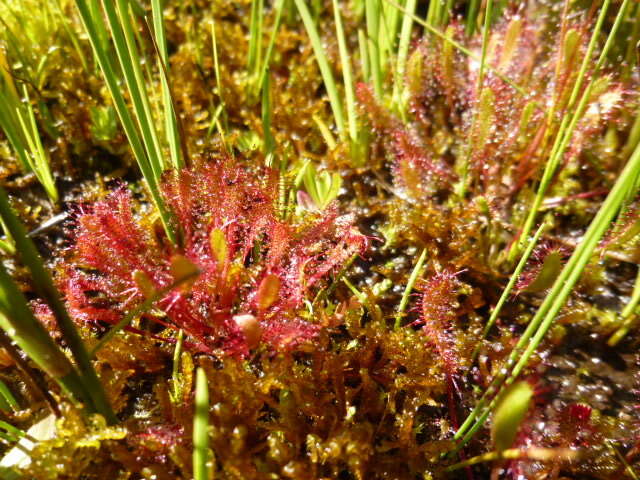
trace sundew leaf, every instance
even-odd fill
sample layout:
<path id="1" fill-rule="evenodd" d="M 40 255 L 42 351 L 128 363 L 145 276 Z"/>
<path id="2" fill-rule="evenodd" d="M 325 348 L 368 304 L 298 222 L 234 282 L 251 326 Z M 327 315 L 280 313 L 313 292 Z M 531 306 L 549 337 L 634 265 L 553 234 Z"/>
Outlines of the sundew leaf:
<path id="1" fill-rule="evenodd" d="M 514 384 L 505 392 L 495 409 L 491 433 L 494 445 L 497 451 L 502 451 L 508 449 L 513 443 L 522 422 L 529 409 L 533 393 L 533 389 L 526 380 Z"/>
<path id="2" fill-rule="evenodd" d="M 500 58 L 499 69 L 503 69 L 510 64 L 517 49 L 522 30 L 522 18 L 518 17 L 514 17 L 510 22 L 505 35 L 503 49 Z"/>
<path id="3" fill-rule="evenodd" d="M 545 258 L 539 272 L 531 283 L 524 290 L 528 292 L 539 292 L 551 287 L 561 270 L 563 265 L 562 258 L 562 253 L 558 251 L 551 251 Z"/>
<path id="4" fill-rule="evenodd" d="M 224 232 L 218 228 L 214 228 L 210 234 L 210 246 L 212 254 L 218 263 L 219 266 L 224 264 L 228 256 L 229 251 L 227 241 Z"/>
<path id="5" fill-rule="evenodd" d="M 488 88 L 482 90 L 477 120 L 477 145 L 481 148 L 483 148 L 489 138 L 494 121 L 494 113 L 495 109 L 494 105 L 495 101 L 495 97 L 493 91 Z"/>
<path id="6" fill-rule="evenodd" d="M 259 286 L 257 294 L 258 307 L 261 312 L 267 309 L 277 301 L 281 283 L 278 276 L 270 274 L 263 278 Z"/>

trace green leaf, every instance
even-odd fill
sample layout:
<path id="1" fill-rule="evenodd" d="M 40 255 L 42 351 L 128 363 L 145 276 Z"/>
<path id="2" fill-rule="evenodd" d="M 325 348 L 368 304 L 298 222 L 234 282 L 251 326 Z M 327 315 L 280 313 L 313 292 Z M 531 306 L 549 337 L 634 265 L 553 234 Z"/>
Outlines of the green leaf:
<path id="1" fill-rule="evenodd" d="M 521 423 L 528 411 L 533 395 L 533 388 L 525 380 L 512 385 L 504 394 L 496 406 L 491 430 L 493 443 L 497 451 L 502 451 L 508 449 L 513 443 Z"/>

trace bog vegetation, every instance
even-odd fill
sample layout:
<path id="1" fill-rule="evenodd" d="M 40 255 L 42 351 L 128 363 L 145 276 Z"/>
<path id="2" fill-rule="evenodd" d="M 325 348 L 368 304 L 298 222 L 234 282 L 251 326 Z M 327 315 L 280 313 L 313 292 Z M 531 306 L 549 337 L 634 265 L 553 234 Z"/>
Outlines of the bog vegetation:
<path id="1" fill-rule="evenodd" d="M 599 479 L 640 477 L 640 369 L 638 320 L 640 296 L 640 109 L 639 86 L 640 3 L 629 0 L 312 0 L 218 0 L 3 0 L 0 7 L 0 477 L 11 479 L 423 479 L 462 478 Z"/>

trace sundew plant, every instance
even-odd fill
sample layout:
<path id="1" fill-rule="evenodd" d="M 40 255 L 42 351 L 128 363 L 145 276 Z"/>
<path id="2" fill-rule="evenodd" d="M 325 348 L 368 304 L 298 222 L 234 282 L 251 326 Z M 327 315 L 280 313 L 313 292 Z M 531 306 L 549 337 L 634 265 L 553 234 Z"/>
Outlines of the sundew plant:
<path id="1" fill-rule="evenodd" d="M 630 0 L 216 0 L 0 0 L 0 478 L 45 480 L 376 479 L 640 479 L 640 3 Z"/>

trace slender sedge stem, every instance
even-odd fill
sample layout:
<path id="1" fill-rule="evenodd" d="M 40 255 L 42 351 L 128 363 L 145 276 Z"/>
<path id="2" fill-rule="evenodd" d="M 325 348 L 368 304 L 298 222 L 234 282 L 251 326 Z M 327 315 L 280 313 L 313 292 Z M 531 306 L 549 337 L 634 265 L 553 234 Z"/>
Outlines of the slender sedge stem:
<path id="1" fill-rule="evenodd" d="M 166 75 L 161 75 L 162 92 L 164 112 L 165 128 L 165 134 L 168 141 L 173 167 L 179 169 L 185 166 L 186 159 L 182 158 L 179 146 L 180 144 L 180 137 L 177 122 L 177 112 L 175 111 L 168 80 L 169 66 L 166 39 L 164 28 L 162 5 L 162 0 L 152 0 L 152 12 L 155 41 L 159 54 L 160 60 L 164 66 L 163 70 L 166 70 Z"/>
<path id="2" fill-rule="evenodd" d="M 172 223 L 170 210 L 168 210 L 160 193 L 158 184 L 159 178 L 155 174 L 143 145 L 141 138 L 130 113 L 120 88 L 119 82 L 114 69 L 114 65 L 108 51 L 108 41 L 103 41 L 103 37 L 109 37 L 101 17 L 100 10 L 97 0 L 75 0 L 83 24 L 86 30 L 96 58 L 101 70 L 122 125 L 137 162 L 146 181 L 152 198 L 158 210 L 168 238 L 173 244 L 177 244 L 177 238 Z"/>
<path id="3" fill-rule="evenodd" d="M 367 32 L 367 41 L 369 56 L 374 92 L 378 99 L 382 99 L 382 67 L 379 41 L 380 25 L 380 18 L 381 0 L 367 0 L 365 4 Z"/>
<path id="4" fill-rule="evenodd" d="M 532 253 L 542 233 L 547 225 L 543 222 L 537 230 L 529 242 L 518 263 L 511 276 L 509 281 L 491 314 L 489 319 L 483 331 L 481 339 L 485 339 L 498 318 L 500 313 L 520 275 Z M 474 350 L 471 363 L 475 361 L 480 348 L 480 341 Z"/>
<path id="5" fill-rule="evenodd" d="M 208 382 L 205 371 L 199 367 L 196 372 L 195 409 L 193 432 L 193 466 L 194 480 L 209 480 L 209 436 L 208 432 L 209 422 L 209 399 Z"/>
<path id="6" fill-rule="evenodd" d="M 413 20 L 412 16 L 415 12 L 417 4 L 417 0 L 408 0 L 406 4 L 406 9 L 412 15 L 403 15 L 397 58 L 396 69 L 394 79 L 394 87 L 393 94 L 394 102 L 403 120 L 406 118 L 406 109 L 405 90 L 404 85 L 407 59 L 411 36 Z"/>
<path id="7" fill-rule="evenodd" d="M 422 271 L 427 255 L 427 251 L 425 247 L 422 251 L 411 273 L 401 299 L 395 319 L 394 328 L 396 329 L 400 328 L 402 318 L 410 297 L 412 291 L 416 282 Z"/>
<path id="8" fill-rule="evenodd" d="M 344 82 L 346 107 L 347 107 L 347 119 L 350 138 L 351 142 L 356 142 L 358 137 L 356 112 L 355 97 L 355 92 L 353 84 L 351 64 L 347 48 L 345 34 L 339 9 L 338 0 L 333 0 L 333 5 L 336 33 L 338 44 Z"/>
<path id="9" fill-rule="evenodd" d="M 314 52 L 327 92 L 336 124 L 337 129 L 340 134 L 345 130 L 345 125 L 343 111 L 335 80 L 327 59 L 319 34 L 308 7 L 304 0 L 294 0 L 304 24 L 311 42 Z"/>
<path id="10" fill-rule="evenodd" d="M 455 48 L 470 58 L 476 61 L 481 59 L 464 46 L 413 13 L 409 11 L 392 0 L 384 0 L 398 9 L 406 15 L 409 15 L 414 21 L 422 26 L 434 35 L 444 40 L 449 43 Z M 485 68 L 517 91 L 520 95 L 527 96 L 528 92 L 523 88 L 518 85 L 501 72 L 488 65 Z"/>
<path id="11" fill-rule="evenodd" d="M 591 60 L 591 56 L 604 21 L 610 0 L 605 0 L 602 7 L 576 82 L 572 91 L 567 108 L 567 112 L 563 117 L 552 151 L 544 169 L 542 178 L 522 230 L 522 235 L 518 242 L 514 242 L 508 258 L 512 261 L 523 246 L 523 241 L 529 234 L 532 228 L 539 209 L 559 164 L 573 135 L 575 129 L 585 110 L 591 96 L 597 75 L 603 66 L 630 0 L 623 2 L 605 43 L 586 88 L 582 89 L 586 69 Z M 583 93 L 573 115 L 569 113 L 581 91 Z"/>
<path id="12" fill-rule="evenodd" d="M 636 149 L 584 235 L 583 239 L 577 247 L 554 283 L 552 288 L 534 316 L 505 363 L 478 402 L 476 406 L 453 437 L 459 441 L 457 449 L 461 448 L 481 426 L 499 400 L 501 391 L 513 383 L 527 364 L 529 359 L 541 341 L 568 297 L 597 246 L 626 197 L 626 193 L 640 171 L 640 144 Z"/>
<path id="13" fill-rule="evenodd" d="M 45 299 L 54 314 L 63 336 L 77 364 L 81 379 L 96 409 L 100 413 L 111 423 L 115 423 L 117 420 L 110 406 L 101 383 L 91 363 L 90 358 L 77 330 L 66 309 L 55 286 L 51 275 L 45 267 L 44 263 L 33 242 L 28 236 L 25 228 L 11 209 L 8 198 L 4 190 L 0 187 L 0 215 L 3 219 L 6 227 L 14 239 L 22 261 L 30 271 L 34 287 L 40 296 Z"/>
<path id="14" fill-rule="evenodd" d="M 182 392 L 182 383 L 180 379 L 181 373 L 180 374 L 181 366 L 181 359 L 184 337 L 184 332 L 181 328 L 178 333 L 175 350 L 173 355 L 172 376 L 173 394 L 173 398 L 175 402 L 179 402 Z"/>
<path id="15" fill-rule="evenodd" d="M 490 23 L 492 16 L 493 4 L 493 0 L 487 0 L 486 8 L 485 10 L 480 63 L 477 86 L 476 100 L 478 104 L 482 101 L 482 90 L 484 86 L 484 79 L 486 67 L 486 57 L 490 27 Z M 469 164 L 473 156 L 474 148 L 474 135 L 470 134 L 462 169 L 462 177 L 460 181 L 460 186 L 459 195 L 461 199 L 465 197 L 466 192 Z M 471 125 L 471 132 L 474 132 L 480 110 L 481 109 L 476 106 Z"/>

